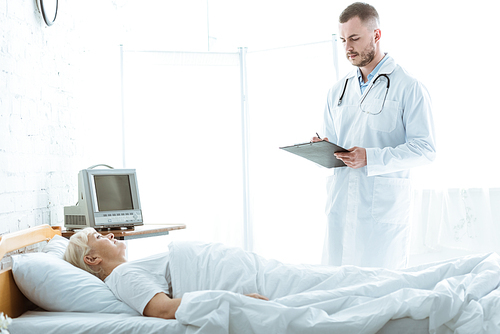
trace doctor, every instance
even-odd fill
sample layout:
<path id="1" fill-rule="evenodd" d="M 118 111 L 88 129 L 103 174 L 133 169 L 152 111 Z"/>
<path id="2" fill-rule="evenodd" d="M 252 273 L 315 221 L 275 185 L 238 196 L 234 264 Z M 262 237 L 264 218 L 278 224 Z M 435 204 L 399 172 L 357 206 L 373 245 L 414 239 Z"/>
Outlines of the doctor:
<path id="1" fill-rule="evenodd" d="M 407 261 L 409 244 L 410 168 L 430 163 L 435 159 L 435 139 L 430 97 L 425 87 L 396 63 L 394 59 L 382 51 L 380 43 L 382 35 L 377 11 L 370 5 L 358 2 L 347 7 L 339 17 L 340 36 L 347 59 L 357 68 L 330 89 L 324 114 L 325 138 L 314 137 L 313 141 L 328 140 L 350 150 L 335 155 L 348 166 L 334 169 L 334 174 L 327 179 L 328 193 L 326 211 L 328 224 L 322 263 L 332 265 L 349 265 L 383 267 L 391 269 L 405 268 Z"/>

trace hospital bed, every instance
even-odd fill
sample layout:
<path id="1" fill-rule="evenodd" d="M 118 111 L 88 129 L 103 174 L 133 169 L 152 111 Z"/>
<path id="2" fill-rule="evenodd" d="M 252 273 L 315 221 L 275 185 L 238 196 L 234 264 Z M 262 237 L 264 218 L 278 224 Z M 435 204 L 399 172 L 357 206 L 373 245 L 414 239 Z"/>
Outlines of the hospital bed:
<path id="1" fill-rule="evenodd" d="M 46 225 L 42 225 L 22 231 L 2 235 L 0 241 L 0 258 L 9 252 L 15 251 L 39 242 L 48 242 L 39 253 L 19 255 L 14 255 L 13 268 L 2 270 L 0 274 L 0 310 L 14 319 L 9 328 L 10 334 L 31 333 L 64 334 L 99 333 L 204 333 L 203 329 L 195 332 L 187 320 L 168 320 L 144 317 L 136 313 L 118 300 L 114 300 L 110 291 L 102 291 L 104 284 L 96 289 L 96 282 L 68 281 L 62 283 L 56 280 L 52 281 L 52 277 L 60 277 L 62 273 L 50 274 L 43 266 L 49 266 L 53 259 L 61 255 L 64 250 L 64 241 L 59 230 Z M 372 333 L 384 334 L 406 334 L 429 333 L 429 318 L 415 320 L 408 317 L 386 321 L 384 325 Z M 107 300 L 96 300 L 103 294 Z M 237 323 L 228 326 L 235 328 L 239 327 Z M 247 327 L 245 331 L 252 333 L 252 329 Z M 229 328 L 226 332 L 238 332 Z M 22 287 L 16 282 L 22 280 Z M 286 329 L 283 333 L 293 333 Z M 17 272 L 14 280 L 13 270 Z M 30 300 L 24 295 L 29 295 Z M 261 304 L 256 304 L 258 309 Z M 368 329 L 365 333 L 371 333 Z"/>

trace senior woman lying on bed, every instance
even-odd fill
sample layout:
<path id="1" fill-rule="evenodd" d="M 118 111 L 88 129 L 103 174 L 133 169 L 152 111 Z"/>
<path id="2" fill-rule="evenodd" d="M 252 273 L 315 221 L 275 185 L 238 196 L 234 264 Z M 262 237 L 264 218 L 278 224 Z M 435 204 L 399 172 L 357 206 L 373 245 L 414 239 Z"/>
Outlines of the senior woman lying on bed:
<path id="1" fill-rule="evenodd" d="M 134 261 L 127 261 L 125 254 L 126 244 L 115 239 L 112 232 L 104 236 L 92 228 L 86 228 L 71 237 L 69 244 L 64 255 L 64 259 L 75 266 L 87 271 L 104 281 L 109 288 L 118 298 L 143 315 L 168 319 L 175 319 L 175 314 L 181 302 L 181 298 L 172 298 L 171 280 L 169 266 L 169 253 L 167 252 Z M 245 294 L 256 299 L 268 300 L 269 299 L 256 293 Z"/>
<path id="2" fill-rule="evenodd" d="M 125 244 L 115 240 L 113 235 L 103 236 L 92 229 L 86 229 L 72 236 L 64 259 L 102 279 L 117 297 L 143 315 L 166 318 L 175 318 L 178 323 L 200 329 L 192 333 L 333 333 L 375 333 L 391 320 L 407 317 L 418 319 L 429 318 L 427 333 L 500 333 L 500 256 L 493 254 L 478 255 L 396 271 L 380 268 L 342 267 L 284 264 L 275 260 L 268 260 L 254 253 L 216 243 L 173 242 L 168 245 L 168 252 L 139 260 L 127 262 L 125 258 Z M 256 298 L 247 298 L 247 293 Z"/>

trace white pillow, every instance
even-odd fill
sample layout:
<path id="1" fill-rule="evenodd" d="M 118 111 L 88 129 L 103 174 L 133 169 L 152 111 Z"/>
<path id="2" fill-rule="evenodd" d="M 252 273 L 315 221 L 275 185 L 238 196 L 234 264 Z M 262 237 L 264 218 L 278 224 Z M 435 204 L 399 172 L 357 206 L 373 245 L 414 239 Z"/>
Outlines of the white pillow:
<path id="1" fill-rule="evenodd" d="M 66 248 L 67 247 L 69 243 L 69 239 L 66 238 L 58 235 L 56 235 L 42 248 L 42 252 L 54 255 L 62 259 L 64 255 Z"/>
<path id="2" fill-rule="evenodd" d="M 57 252 L 60 252 L 60 247 L 52 247 L 52 251 L 56 252 L 56 256 L 50 253 L 31 253 L 12 256 L 13 265 L 12 269 L 14 278 L 21 292 L 30 300 L 38 306 L 48 311 L 61 311 L 111 313 L 126 313 L 135 315 L 139 314 L 126 304 L 116 298 L 104 282 L 91 274 L 74 266 L 58 257 Z M 62 241 L 56 240 L 55 244 Z"/>

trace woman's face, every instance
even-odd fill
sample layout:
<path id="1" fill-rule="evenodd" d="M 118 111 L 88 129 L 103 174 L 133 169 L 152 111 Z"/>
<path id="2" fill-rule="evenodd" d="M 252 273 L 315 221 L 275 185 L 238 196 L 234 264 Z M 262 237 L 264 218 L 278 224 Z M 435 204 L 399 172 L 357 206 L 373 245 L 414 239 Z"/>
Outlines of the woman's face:
<path id="1" fill-rule="evenodd" d="M 99 255 L 104 258 L 110 259 L 123 258 L 125 257 L 126 244 L 122 242 L 115 239 L 113 234 L 110 233 L 104 236 L 97 232 L 96 232 L 89 235 L 88 244 L 92 249 L 91 253 L 94 254 Z"/>

